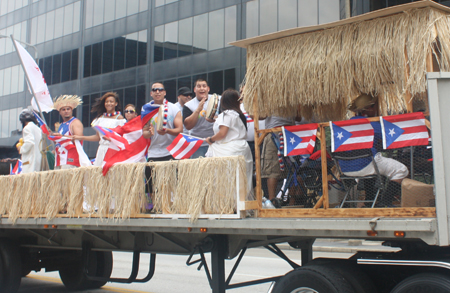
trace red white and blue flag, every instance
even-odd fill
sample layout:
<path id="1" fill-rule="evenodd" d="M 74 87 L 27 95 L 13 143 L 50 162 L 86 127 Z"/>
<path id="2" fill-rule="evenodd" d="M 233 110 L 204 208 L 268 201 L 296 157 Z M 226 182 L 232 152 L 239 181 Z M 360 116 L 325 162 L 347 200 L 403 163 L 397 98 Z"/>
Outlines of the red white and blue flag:
<path id="1" fill-rule="evenodd" d="M 142 127 L 146 125 L 152 118 L 153 116 L 157 115 L 159 110 L 160 106 L 159 104 L 154 104 L 148 103 L 144 105 L 141 110 L 141 115 Z"/>
<path id="2" fill-rule="evenodd" d="M 97 126 L 93 127 L 103 136 L 109 137 L 111 140 L 103 161 L 103 175 L 106 175 L 110 167 L 122 163 L 134 163 L 142 161 L 146 156 L 148 148 L 150 145 L 150 139 L 146 139 L 141 135 L 143 134 L 142 129 L 141 118 L 138 116 L 122 126 L 118 126 L 112 129 Z"/>
<path id="3" fill-rule="evenodd" d="M 316 122 L 311 124 L 299 125 L 282 127 L 283 134 L 285 147 L 284 148 L 284 156 L 292 156 L 310 154 L 313 152 L 315 145 L 316 140 L 316 136 L 318 125 Z"/>
<path id="4" fill-rule="evenodd" d="M 44 134 L 49 135 L 49 133 L 47 125 L 43 119 L 34 111 L 33 112 L 33 113 L 39 124 L 41 129 Z"/>
<path id="5" fill-rule="evenodd" d="M 12 166 L 11 164 L 10 166 L 10 175 L 17 175 L 21 173 L 22 171 L 23 164 L 21 160 L 17 160 L 16 164 L 15 165 L 13 169 Z"/>
<path id="6" fill-rule="evenodd" d="M 383 140 L 383 149 L 392 149 L 410 146 L 424 145 L 428 145 L 429 135 L 425 122 L 425 118 L 422 112 L 415 113 L 412 113 L 380 117 Z"/>
<path id="7" fill-rule="evenodd" d="M 91 166 L 92 164 L 84 150 L 82 145 L 80 141 L 76 140 L 72 142 L 71 138 L 64 136 L 57 136 L 47 135 L 48 139 L 55 142 L 55 151 L 57 155 L 55 157 L 56 160 L 55 165 L 56 166 L 66 165 L 68 160 L 69 151 L 75 148 L 78 154 L 78 158 L 80 166 L 83 167 L 87 166 Z"/>
<path id="8" fill-rule="evenodd" d="M 204 141 L 202 139 L 184 134 L 181 133 L 176 137 L 170 145 L 166 148 L 171 154 L 175 159 L 186 159 L 190 158 L 192 154 L 193 154 L 197 151 Z"/>
<path id="9" fill-rule="evenodd" d="M 353 150 L 364 149 L 372 148 L 374 139 L 374 130 L 369 120 L 364 118 L 354 119 L 342 121 L 332 122 L 330 120 L 331 138 L 331 148 L 332 152 L 337 152 Z"/>

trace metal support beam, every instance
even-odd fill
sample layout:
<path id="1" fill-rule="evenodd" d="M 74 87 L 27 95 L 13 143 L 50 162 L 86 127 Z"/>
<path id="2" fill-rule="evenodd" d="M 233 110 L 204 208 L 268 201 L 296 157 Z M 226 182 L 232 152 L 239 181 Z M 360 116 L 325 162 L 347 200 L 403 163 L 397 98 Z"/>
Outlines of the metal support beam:
<path id="1" fill-rule="evenodd" d="M 212 279 L 211 285 L 213 293 L 225 293 L 226 289 L 225 274 L 225 260 L 227 253 L 227 237 L 223 235 L 217 235 L 214 240 L 214 246 L 211 252 Z"/>

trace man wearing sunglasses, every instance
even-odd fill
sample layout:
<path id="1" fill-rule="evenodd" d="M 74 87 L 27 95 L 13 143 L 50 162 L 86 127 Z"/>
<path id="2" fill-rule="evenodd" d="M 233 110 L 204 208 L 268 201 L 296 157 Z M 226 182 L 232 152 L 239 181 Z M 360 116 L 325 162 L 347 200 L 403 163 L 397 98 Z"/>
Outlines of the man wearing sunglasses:
<path id="1" fill-rule="evenodd" d="M 172 159 L 174 159 L 166 148 L 168 146 L 172 143 L 176 136 L 183 131 L 183 126 L 181 112 L 179 108 L 165 99 L 166 93 L 164 86 L 161 82 L 156 82 L 152 84 L 151 92 L 151 96 L 153 99 L 149 104 L 156 105 L 162 105 L 164 108 L 164 117 L 159 117 L 159 115 L 155 115 L 150 121 L 150 127 L 153 128 L 153 134 L 151 137 L 151 144 L 148 151 L 148 161 L 166 161 Z M 164 119 L 165 125 L 162 130 L 157 130 L 157 123 L 158 119 Z M 144 137 L 148 138 L 148 132 L 144 132 Z"/>

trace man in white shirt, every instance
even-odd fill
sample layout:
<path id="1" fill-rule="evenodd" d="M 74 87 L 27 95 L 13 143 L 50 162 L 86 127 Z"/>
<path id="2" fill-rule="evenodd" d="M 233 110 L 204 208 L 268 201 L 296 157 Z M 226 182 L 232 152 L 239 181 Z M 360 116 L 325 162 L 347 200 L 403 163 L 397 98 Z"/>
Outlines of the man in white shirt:
<path id="1" fill-rule="evenodd" d="M 42 170 L 41 169 L 41 160 L 42 158 L 40 150 L 40 144 L 42 137 L 42 132 L 40 128 L 36 125 L 37 123 L 36 119 L 32 111 L 28 109 L 23 109 L 19 116 L 19 119 L 23 126 L 23 145 L 16 146 L 18 150 L 21 155 L 23 166 L 22 173 L 30 173 Z"/>
<path id="2" fill-rule="evenodd" d="M 206 80 L 202 79 L 198 79 L 194 85 L 194 92 L 196 96 L 195 98 L 185 104 L 183 108 L 183 123 L 187 130 L 190 130 L 190 134 L 193 136 L 200 137 L 200 138 L 209 137 L 214 135 L 213 126 L 214 120 L 207 119 L 206 116 L 207 102 L 210 96 L 209 93 L 210 89 Z M 201 156 L 205 156 L 208 149 L 208 143 L 204 142 L 200 148 L 191 156 L 191 159 L 197 158 Z"/>
<path id="3" fill-rule="evenodd" d="M 161 82 L 156 82 L 152 84 L 151 93 L 151 97 L 154 99 L 149 104 L 164 105 L 164 117 L 159 117 L 159 115 L 155 115 L 150 121 L 151 127 L 153 127 L 153 134 L 151 137 L 151 144 L 148 151 L 148 161 L 165 161 L 173 159 L 166 147 L 170 145 L 178 134 L 182 132 L 183 128 L 182 118 L 180 109 L 174 104 L 165 100 L 166 92 L 164 86 Z M 161 130 L 157 130 L 157 123 L 158 119 L 166 119 L 165 127 Z M 144 132 L 144 137 L 148 136 L 149 132 Z"/>

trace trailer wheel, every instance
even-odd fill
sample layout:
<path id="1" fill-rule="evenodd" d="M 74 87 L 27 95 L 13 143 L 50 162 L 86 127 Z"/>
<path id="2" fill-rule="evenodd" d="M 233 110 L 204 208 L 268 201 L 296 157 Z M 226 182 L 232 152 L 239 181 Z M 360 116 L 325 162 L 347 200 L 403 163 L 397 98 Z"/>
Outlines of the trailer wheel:
<path id="1" fill-rule="evenodd" d="M 324 266 L 310 265 L 296 269 L 290 272 L 284 276 L 277 282 L 273 288 L 273 293 L 353 293 L 355 292 L 349 282 L 341 275 L 332 269 Z"/>
<path id="2" fill-rule="evenodd" d="M 335 262 L 332 262 L 327 265 L 332 268 L 341 274 L 351 285 L 355 293 L 374 293 L 378 292 L 377 288 L 370 277 L 356 265 L 349 263 L 339 261 Z"/>
<path id="3" fill-rule="evenodd" d="M 84 268 L 83 262 L 80 256 L 80 260 L 75 263 L 69 268 L 60 269 L 59 271 L 60 277 L 63 283 L 68 290 L 77 290 L 96 289 L 101 287 L 106 284 L 106 281 L 98 281 L 88 280 L 83 270 Z M 88 273 L 100 277 L 109 278 L 111 274 L 112 270 L 113 263 L 112 252 L 106 251 L 92 251 L 89 260 L 88 269 Z"/>
<path id="4" fill-rule="evenodd" d="M 18 247 L 11 242 L 7 239 L 1 238 L 0 241 L 0 293 L 6 293 L 17 292 L 20 286 L 22 273 L 22 264 Z"/>
<path id="5" fill-rule="evenodd" d="M 413 293 L 424 292 L 443 293 L 450 292 L 450 277 L 446 275 L 438 273 L 420 273 L 407 278 L 394 287 L 391 293 Z"/>

